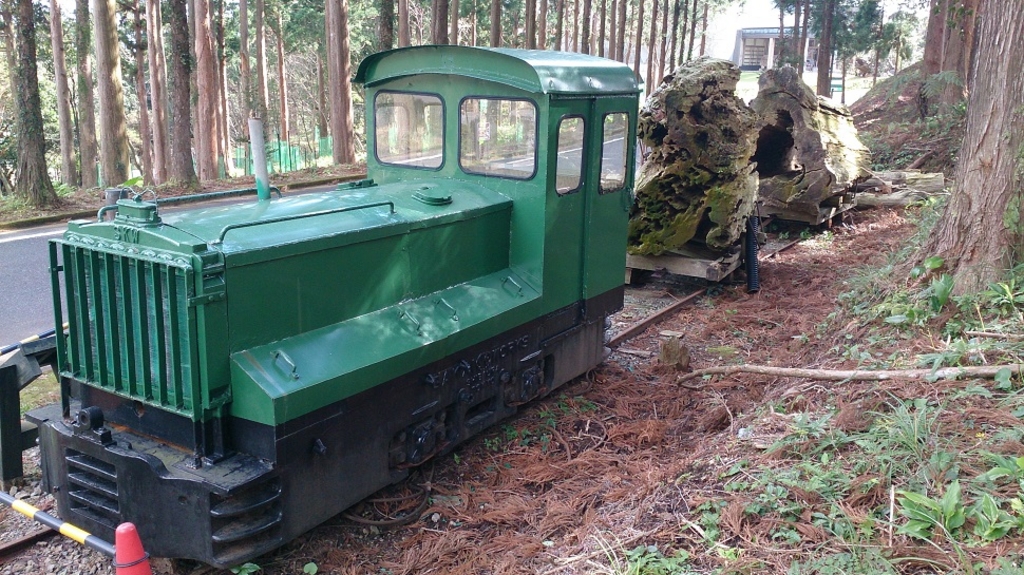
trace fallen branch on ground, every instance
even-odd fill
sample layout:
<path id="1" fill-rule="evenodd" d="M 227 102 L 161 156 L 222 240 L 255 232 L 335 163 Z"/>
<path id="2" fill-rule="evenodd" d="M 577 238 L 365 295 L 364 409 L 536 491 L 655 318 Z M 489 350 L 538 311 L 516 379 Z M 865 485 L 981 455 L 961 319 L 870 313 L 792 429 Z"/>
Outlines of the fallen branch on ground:
<path id="1" fill-rule="evenodd" d="M 894 379 L 917 379 L 950 380 L 966 377 L 993 378 L 1000 370 L 1007 369 L 1014 375 L 1024 374 L 1024 364 L 995 365 L 989 366 L 949 367 L 935 370 L 928 369 L 880 370 L 834 370 L 791 368 L 745 364 L 738 365 L 711 367 L 695 371 L 679 377 L 677 383 L 709 375 L 732 375 L 738 373 L 749 373 L 779 377 L 789 377 L 836 381 L 854 380 L 863 381 L 880 381 Z"/>
<path id="2" fill-rule="evenodd" d="M 1024 334 L 1017 334 L 1003 333 L 979 331 L 964 331 L 965 335 L 972 337 L 978 337 L 999 339 L 1003 339 L 1009 341 L 1024 341 Z"/>

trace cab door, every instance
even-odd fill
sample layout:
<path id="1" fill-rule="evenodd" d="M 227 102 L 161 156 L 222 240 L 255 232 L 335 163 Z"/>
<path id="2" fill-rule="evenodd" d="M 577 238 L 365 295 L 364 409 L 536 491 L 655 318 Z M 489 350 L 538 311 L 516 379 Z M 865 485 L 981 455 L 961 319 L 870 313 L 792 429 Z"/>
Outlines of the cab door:
<path id="1" fill-rule="evenodd" d="M 591 149 L 587 177 L 589 184 L 586 190 L 582 296 L 589 306 L 585 314 L 590 321 L 621 307 L 624 282 L 628 218 L 632 202 L 636 162 L 635 153 L 637 102 L 635 96 L 592 98 L 590 123 L 593 128 L 588 139 Z"/>
<path id="2" fill-rule="evenodd" d="M 557 333 L 578 325 L 582 318 L 582 309 L 587 198 L 590 187 L 589 176 L 591 163 L 592 101 L 587 98 L 561 98 L 551 99 L 548 117 L 548 173 L 546 198 L 545 261 L 545 298 L 550 297 L 548 309 L 558 309 L 557 317 L 549 317 L 546 321 L 546 332 Z"/>

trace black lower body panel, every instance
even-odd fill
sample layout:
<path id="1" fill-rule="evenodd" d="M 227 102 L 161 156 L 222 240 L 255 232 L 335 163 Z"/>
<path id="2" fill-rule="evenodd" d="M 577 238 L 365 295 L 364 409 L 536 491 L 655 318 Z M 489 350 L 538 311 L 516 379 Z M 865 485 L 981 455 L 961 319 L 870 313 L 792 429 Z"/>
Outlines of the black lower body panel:
<path id="1" fill-rule="evenodd" d="M 116 397 L 100 397 L 94 389 L 82 396 L 103 408 L 108 434 L 84 430 L 61 417 L 60 406 L 45 407 L 29 415 L 39 423 L 46 486 L 54 493 L 62 518 L 110 541 L 117 524 L 129 520 L 137 525 L 146 550 L 154 556 L 195 559 L 219 567 L 235 565 L 277 548 L 387 485 L 406 478 L 410 470 L 516 412 L 519 406 L 545 394 L 599 364 L 603 358 L 605 318 L 622 306 L 623 289 L 619 288 L 596 298 L 573 305 L 458 352 L 445 359 L 276 427 L 234 418 L 224 422 L 227 456 L 214 462 L 197 456 L 192 450 L 157 440 L 126 419 L 132 411 Z"/>

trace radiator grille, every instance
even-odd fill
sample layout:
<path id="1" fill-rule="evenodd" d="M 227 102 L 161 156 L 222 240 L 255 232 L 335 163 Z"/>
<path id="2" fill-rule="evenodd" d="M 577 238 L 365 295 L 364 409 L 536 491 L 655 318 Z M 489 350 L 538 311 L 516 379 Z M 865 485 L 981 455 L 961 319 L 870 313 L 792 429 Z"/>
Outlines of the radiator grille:
<path id="1" fill-rule="evenodd" d="M 198 377 L 194 346 L 194 316 L 188 305 L 192 289 L 192 267 L 62 243 L 65 288 L 69 325 L 69 337 L 65 369 L 72 377 L 119 395 L 161 407 L 195 419 L 198 411 Z"/>
<path id="2" fill-rule="evenodd" d="M 116 470 L 113 465 L 74 450 L 68 449 L 65 456 L 68 468 L 68 496 L 71 510 L 113 529 L 119 525 L 120 519 Z"/>

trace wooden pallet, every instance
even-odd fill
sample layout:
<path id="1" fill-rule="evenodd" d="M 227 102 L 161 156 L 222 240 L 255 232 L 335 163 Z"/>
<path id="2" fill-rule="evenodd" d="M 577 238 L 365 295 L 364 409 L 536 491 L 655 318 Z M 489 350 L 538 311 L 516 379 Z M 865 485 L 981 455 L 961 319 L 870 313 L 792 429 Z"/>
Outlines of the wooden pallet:
<path id="1" fill-rule="evenodd" d="M 825 224 L 830 228 L 833 218 L 856 206 L 856 199 L 853 193 L 845 193 L 833 197 L 819 205 L 817 215 L 812 214 L 805 210 L 798 210 L 766 205 L 760 209 L 764 214 L 783 220 L 804 223 L 815 226 Z"/>
<path id="2" fill-rule="evenodd" d="M 665 270 L 674 274 L 704 279 L 714 282 L 720 282 L 726 278 L 742 264 L 741 249 L 726 255 L 719 255 L 708 250 L 695 250 L 678 253 L 669 253 L 658 256 L 627 255 L 626 268 L 626 283 L 631 284 L 637 272 L 642 271 Z"/>

